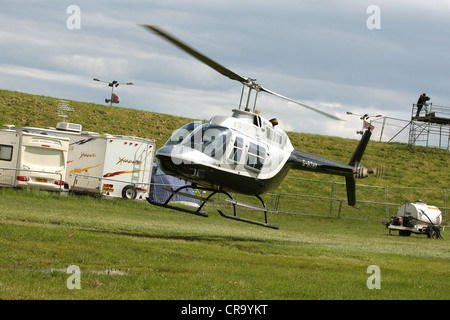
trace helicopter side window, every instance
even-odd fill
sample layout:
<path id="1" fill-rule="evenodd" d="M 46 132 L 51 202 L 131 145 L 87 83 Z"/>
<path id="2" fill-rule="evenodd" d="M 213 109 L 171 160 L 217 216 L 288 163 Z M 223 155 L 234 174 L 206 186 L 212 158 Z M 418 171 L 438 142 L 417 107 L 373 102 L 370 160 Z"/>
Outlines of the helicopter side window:
<path id="1" fill-rule="evenodd" d="M 241 137 L 236 137 L 233 148 L 232 152 L 230 153 L 229 160 L 230 160 L 236 164 L 240 162 L 241 157 L 243 150 L 243 138 Z"/>
<path id="2" fill-rule="evenodd" d="M 266 155 L 266 151 L 264 147 L 261 146 L 254 143 L 250 143 L 248 150 L 248 152 L 246 166 L 256 171 L 261 171 L 262 168 L 265 160 Z"/>
<path id="3" fill-rule="evenodd" d="M 253 120 L 253 124 L 258 127 L 261 127 L 261 120 L 259 116 L 255 115 Z"/>

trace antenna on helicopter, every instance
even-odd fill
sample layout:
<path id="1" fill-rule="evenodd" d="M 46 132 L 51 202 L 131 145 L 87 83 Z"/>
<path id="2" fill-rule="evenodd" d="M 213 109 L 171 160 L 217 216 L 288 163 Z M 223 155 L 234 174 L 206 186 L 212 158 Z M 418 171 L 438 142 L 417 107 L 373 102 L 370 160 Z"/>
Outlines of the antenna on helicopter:
<path id="1" fill-rule="evenodd" d="M 231 79 L 242 83 L 243 87 L 240 100 L 239 109 L 241 108 L 245 89 L 245 87 L 249 87 L 247 98 L 245 105 L 245 111 L 250 111 L 249 105 L 252 90 L 256 90 L 256 94 L 253 107 L 253 111 L 255 110 L 258 93 L 261 91 L 271 94 L 316 112 L 333 119 L 343 121 L 343 120 L 331 114 L 322 111 L 304 104 L 295 100 L 291 99 L 267 89 L 256 83 L 256 79 L 241 76 L 214 61 L 176 38 L 158 27 L 150 25 L 140 25 L 143 27 L 162 37 L 179 48 L 223 75 Z"/>

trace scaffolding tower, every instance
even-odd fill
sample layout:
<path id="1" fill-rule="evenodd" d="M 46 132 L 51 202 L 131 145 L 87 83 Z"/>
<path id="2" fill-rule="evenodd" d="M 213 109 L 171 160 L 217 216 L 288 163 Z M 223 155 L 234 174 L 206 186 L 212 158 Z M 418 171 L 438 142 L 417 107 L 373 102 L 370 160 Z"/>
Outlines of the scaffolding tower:
<path id="1" fill-rule="evenodd" d="M 418 114 L 418 104 L 413 104 L 411 115 L 409 138 L 408 145 L 417 145 L 429 147 L 437 147 L 449 150 L 450 144 L 450 107 L 435 105 L 429 103 L 423 106 Z"/>

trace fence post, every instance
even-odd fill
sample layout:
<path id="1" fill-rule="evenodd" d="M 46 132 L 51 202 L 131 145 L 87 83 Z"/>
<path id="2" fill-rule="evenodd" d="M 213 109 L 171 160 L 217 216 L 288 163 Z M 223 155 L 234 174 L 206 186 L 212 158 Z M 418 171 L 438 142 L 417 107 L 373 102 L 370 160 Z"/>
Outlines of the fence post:
<path id="1" fill-rule="evenodd" d="M 72 186 L 69 188 L 70 190 L 69 194 L 74 195 L 74 189 L 76 186 L 78 182 L 78 174 L 74 174 L 74 180 Z"/>
<path id="2" fill-rule="evenodd" d="M 331 192 L 330 209 L 330 216 L 332 216 L 333 212 L 334 197 L 335 191 L 335 184 L 334 180 L 331 184 Z"/>
<path id="3" fill-rule="evenodd" d="M 281 194 L 278 194 L 276 198 L 275 206 L 275 210 L 278 211 L 279 201 L 280 196 L 281 198 Z"/>
<path id="4" fill-rule="evenodd" d="M 448 189 L 443 189 L 444 197 L 445 216 L 445 223 L 447 226 L 448 219 L 447 221 L 448 211 Z"/>
<path id="5" fill-rule="evenodd" d="M 387 192 L 388 187 L 386 186 L 384 187 L 385 195 L 385 210 L 386 214 L 385 218 L 388 219 L 389 214 L 388 197 L 388 190 Z"/>
<path id="6" fill-rule="evenodd" d="M 339 200 L 340 202 L 338 214 L 338 218 L 340 218 L 341 211 L 342 205 L 343 200 L 341 199 Z"/>

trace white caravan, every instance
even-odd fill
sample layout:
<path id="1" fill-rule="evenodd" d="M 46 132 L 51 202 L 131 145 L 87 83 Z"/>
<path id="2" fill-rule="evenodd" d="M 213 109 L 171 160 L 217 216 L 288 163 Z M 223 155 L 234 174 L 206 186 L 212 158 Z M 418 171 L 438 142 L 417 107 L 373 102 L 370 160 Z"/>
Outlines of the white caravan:
<path id="1" fill-rule="evenodd" d="M 129 136 L 114 135 L 83 131 L 81 125 L 64 122 L 59 122 L 56 128 L 35 129 L 44 132 L 56 134 L 70 138 L 70 142 L 66 173 L 70 190 L 74 192 L 91 194 L 98 193 L 108 197 L 121 197 L 127 199 L 140 199 L 145 200 L 148 196 L 149 192 L 155 146 L 154 140 Z"/>
<path id="2" fill-rule="evenodd" d="M 32 130 L 17 129 L 10 125 L 10 128 L 0 130 L 0 186 L 27 188 L 33 188 L 54 191 L 63 191 L 65 183 L 66 165 L 68 155 L 69 139 L 64 137 L 46 134 L 40 134 Z"/>

